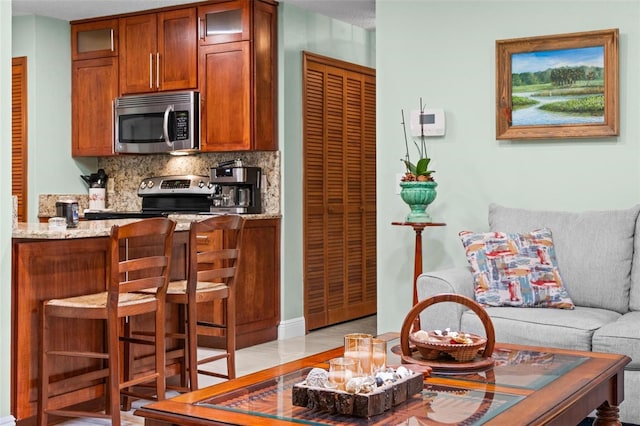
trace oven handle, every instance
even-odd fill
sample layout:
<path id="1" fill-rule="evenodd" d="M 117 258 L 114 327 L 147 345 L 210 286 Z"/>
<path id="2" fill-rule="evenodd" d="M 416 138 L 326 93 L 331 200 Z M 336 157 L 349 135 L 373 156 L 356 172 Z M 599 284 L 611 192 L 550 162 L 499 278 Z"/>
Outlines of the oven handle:
<path id="1" fill-rule="evenodd" d="M 169 117 L 170 113 L 174 110 L 174 106 L 173 105 L 169 105 L 165 110 L 164 114 L 163 127 L 163 134 L 165 141 L 169 147 L 173 147 L 173 142 L 171 141 L 169 137 L 168 126 Z"/>

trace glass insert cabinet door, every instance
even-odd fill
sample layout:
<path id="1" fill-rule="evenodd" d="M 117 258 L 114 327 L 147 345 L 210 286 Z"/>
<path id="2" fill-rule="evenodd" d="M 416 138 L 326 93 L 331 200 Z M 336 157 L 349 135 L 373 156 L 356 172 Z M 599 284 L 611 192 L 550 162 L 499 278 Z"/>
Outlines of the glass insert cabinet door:
<path id="1" fill-rule="evenodd" d="M 104 57 L 117 56 L 118 36 L 118 19 L 109 19 L 105 20 L 73 25 L 71 27 L 72 51 L 72 60 L 101 58 Z"/>
<path id="2" fill-rule="evenodd" d="M 200 42 L 203 45 L 227 43 L 236 41 L 249 40 L 250 36 L 249 14 L 250 6 L 248 0 L 236 0 L 217 4 L 198 7 L 199 32 Z"/>

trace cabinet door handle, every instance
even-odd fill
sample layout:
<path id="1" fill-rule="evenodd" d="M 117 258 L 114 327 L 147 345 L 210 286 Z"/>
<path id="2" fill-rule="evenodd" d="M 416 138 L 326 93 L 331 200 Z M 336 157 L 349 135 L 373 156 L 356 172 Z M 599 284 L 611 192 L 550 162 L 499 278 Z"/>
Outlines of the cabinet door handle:
<path id="1" fill-rule="evenodd" d="M 159 52 L 156 52 L 156 88 L 158 88 L 160 87 L 159 83 L 160 81 L 159 76 L 159 72 L 160 56 Z"/>
<path id="2" fill-rule="evenodd" d="M 154 54 L 150 53 L 149 60 L 149 88 L 153 90 L 153 55 Z"/>
<path id="3" fill-rule="evenodd" d="M 114 52 L 114 31 L 113 27 L 110 31 L 110 40 L 111 52 Z"/>
<path id="4" fill-rule="evenodd" d="M 197 22 L 198 34 L 198 38 L 203 41 L 202 21 L 202 20 L 198 15 Z"/>

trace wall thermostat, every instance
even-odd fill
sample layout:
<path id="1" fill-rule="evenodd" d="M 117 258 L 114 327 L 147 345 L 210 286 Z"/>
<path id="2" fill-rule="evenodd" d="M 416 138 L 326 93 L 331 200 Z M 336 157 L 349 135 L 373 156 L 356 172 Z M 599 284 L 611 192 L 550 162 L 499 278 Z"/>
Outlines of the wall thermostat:
<path id="1" fill-rule="evenodd" d="M 428 137 L 439 136 L 443 136 L 445 133 L 445 115 L 443 109 L 433 108 L 426 108 L 421 112 L 415 109 L 411 114 L 411 121 L 410 123 L 411 133 L 414 137 L 423 135 Z"/>

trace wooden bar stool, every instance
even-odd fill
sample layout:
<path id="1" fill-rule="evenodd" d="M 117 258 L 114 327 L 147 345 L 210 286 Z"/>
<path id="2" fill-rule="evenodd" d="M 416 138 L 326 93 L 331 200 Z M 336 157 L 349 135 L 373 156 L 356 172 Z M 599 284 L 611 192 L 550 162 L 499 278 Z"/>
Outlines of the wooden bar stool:
<path id="1" fill-rule="evenodd" d="M 198 373 L 220 378 L 231 379 L 235 378 L 235 291 L 234 284 L 241 257 L 241 242 L 245 219 L 238 215 L 222 215 L 191 223 L 190 228 L 187 273 L 187 280 L 171 281 L 167 291 L 166 301 L 170 304 L 180 304 L 179 321 L 186 333 L 176 336 L 185 339 L 184 351 L 167 354 L 168 359 L 183 358 L 188 374 L 188 385 L 183 375 L 181 386 L 190 390 L 198 390 Z M 199 336 L 212 336 L 224 346 L 224 351 L 199 360 L 197 354 Z M 227 374 L 199 368 L 199 365 L 226 358 Z M 198 320 L 198 309 L 207 303 L 211 306 L 212 316 L 204 320 L 202 312 Z"/>
<path id="2" fill-rule="evenodd" d="M 41 312 L 40 355 L 40 368 L 38 394 L 38 421 L 41 426 L 48 425 L 48 415 L 71 417 L 91 417 L 110 418 L 113 425 L 120 425 L 120 394 L 142 397 L 129 389 L 136 385 L 155 381 L 155 399 L 165 399 L 165 298 L 169 277 L 173 233 L 176 223 L 166 218 L 151 218 L 120 226 L 114 225 L 111 230 L 107 268 L 107 292 L 44 301 Z M 49 329 L 58 321 L 86 322 L 99 319 L 104 323 L 106 348 L 85 347 L 87 342 L 74 341 L 73 328 L 66 333 L 64 341 L 50 341 Z M 122 353 L 130 350 L 129 346 L 136 344 L 154 345 L 155 363 L 150 369 L 127 380 L 121 380 L 123 369 Z M 124 339 L 123 334 L 123 323 L 128 322 L 130 317 L 153 313 L 155 327 L 153 339 Z M 61 377 L 52 376 L 50 372 L 56 357 L 77 357 L 78 375 Z M 106 396 L 104 413 L 74 406 L 81 402 L 94 400 Z M 141 291 L 150 288 L 158 290 L 152 293 Z M 81 358 L 87 358 L 95 360 L 88 363 Z"/>

